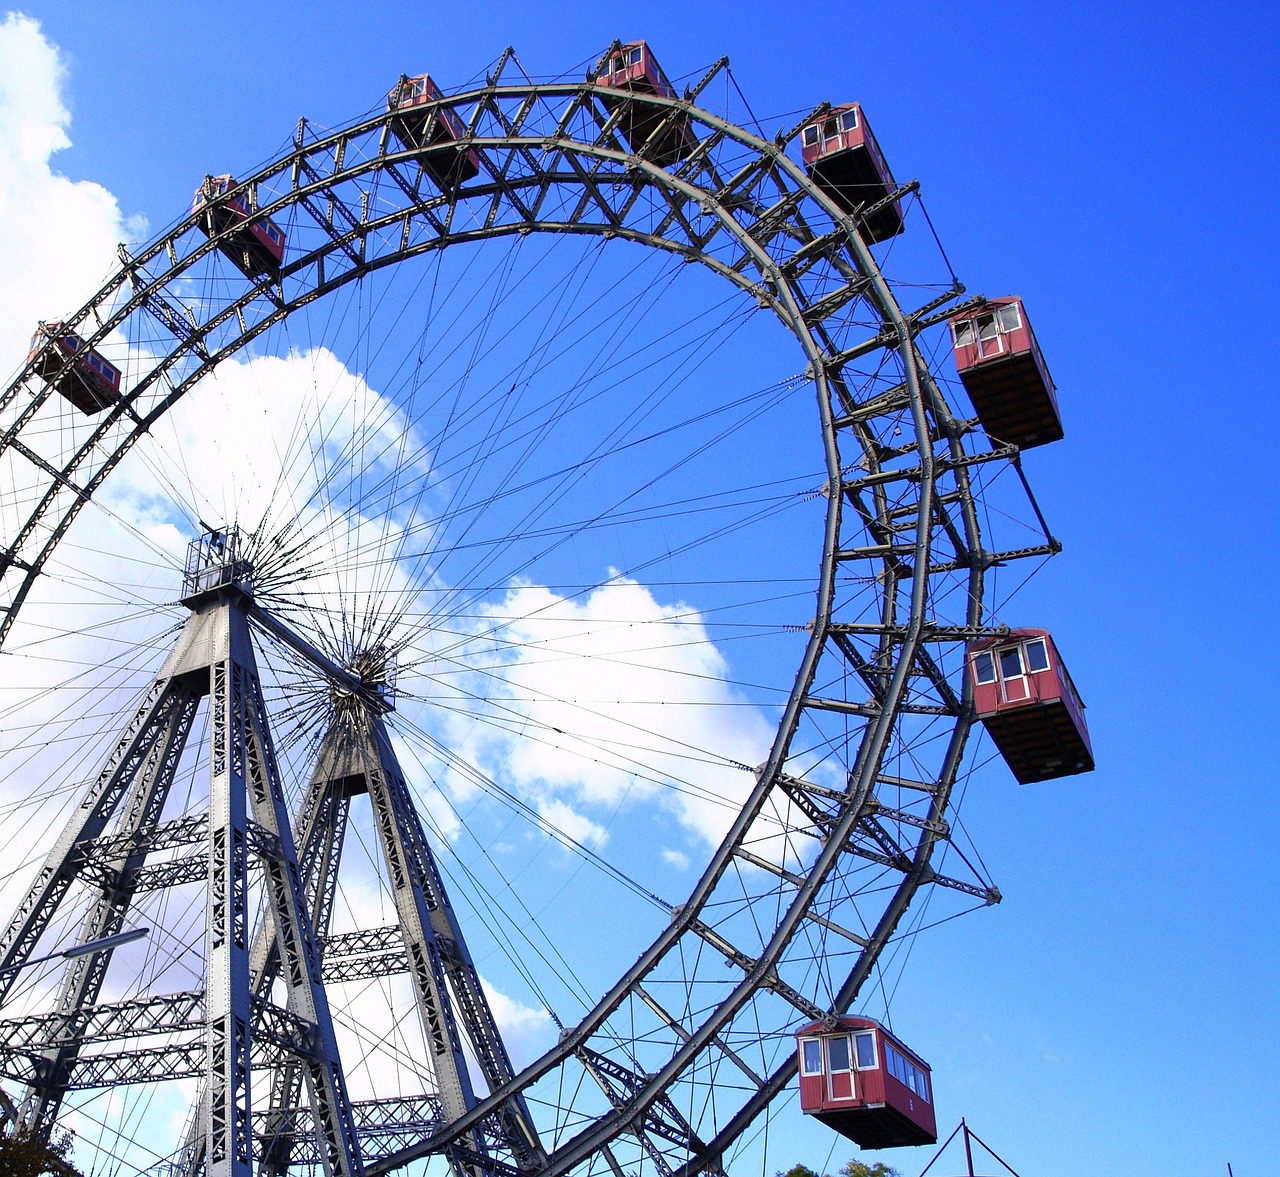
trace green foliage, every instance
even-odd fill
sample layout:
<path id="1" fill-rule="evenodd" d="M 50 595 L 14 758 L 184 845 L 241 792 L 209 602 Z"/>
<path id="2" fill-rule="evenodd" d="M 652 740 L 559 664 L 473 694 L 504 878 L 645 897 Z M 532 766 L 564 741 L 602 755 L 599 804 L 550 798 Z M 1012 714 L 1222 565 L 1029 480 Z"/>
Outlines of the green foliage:
<path id="1" fill-rule="evenodd" d="M 797 1164 L 784 1173 L 778 1173 L 774 1177 L 820 1177 L 816 1172 L 802 1164 Z"/>
<path id="2" fill-rule="evenodd" d="M 884 1162 L 875 1162 L 872 1166 L 855 1158 L 848 1161 L 840 1171 L 841 1177 L 899 1177 L 897 1170 L 893 1169 Z"/>
<path id="3" fill-rule="evenodd" d="M 0 1135 L 0 1173 L 5 1177 L 84 1177 L 68 1160 L 74 1141 L 73 1133 L 66 1131 L 56 1134 L 48 1143 L 37 1133 L 23 1127 L 11 1135 Z"/>
<path id="4" fill-rule="evenodd" d="M 883 1162 L 876 1162 L 872 1165 L 853 1157 L 840 1170 L 840 1177 L 899 1177 L 898 1171 Z M 789 1171 L 776 1173 L 774 1177 L 820 1177 L 815 1171 L 802 1164 L 796 1164 Z"/>

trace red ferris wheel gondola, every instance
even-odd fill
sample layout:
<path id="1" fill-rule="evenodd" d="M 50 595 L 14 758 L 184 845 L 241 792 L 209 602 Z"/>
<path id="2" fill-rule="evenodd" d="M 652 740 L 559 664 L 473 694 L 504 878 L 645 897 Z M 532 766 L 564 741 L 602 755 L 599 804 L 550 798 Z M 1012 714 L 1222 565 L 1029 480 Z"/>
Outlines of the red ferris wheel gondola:
<path id="1" fill-rule="evenodd" d="M 201 228 L 208 236 L 223 235 L 217 246 L 235 264 L 253 277 L 278 274 L 282 264 L 286 239 L 284 232 L 267 216 L 254 216 L 256 201 L 246 192 L 232 192 L 238 186 L 232 175 L 208 176 L 194 194 L 192 213 L 205 213 L 200 219 Z"/>
<path id="2" fill-rule="evenodd" d="M 467 127 L 450 107 L 430 105 L 442 102 L 443 95 L 428 74 L 413 76 L 403 76 L 387 95 L 387 109 L 398 115 L 390 124 L 395 136 L 408 148 L 423 151 L 422 165 L 443 191 L 451 191 L 480 173 L 480 157 L 476 150 L 462 146 L 460 141 L 466 137 Z"/>
<path id="3" fill-rule="evenodd" d="M 977 715 L 1020 783 L 1030 783 L 1094 770 L 1094 761 L 1083 704 L 1048 631 L 1041 629 L 1015 629 L 1003 637 L 988 639 L 969 648 L 968 661 Z"/>
<path id="4" fill-rule="evenodd" d="M 639 104 L 620 95 L 616 97 L 606 92 L 600 98 L 611 113 L 620 112 L 618 130 L 632 151 L 646 155 L 665 168 L 690 155 L 698 143 L 686 113 Z M 595 73 L 599 83 L 611 90 L 675 99 L 678 95 L 645 41 L 638 41 L 623 45 L 605 54 L 596 65 Z"/>
<path id="5" fill-rule="evenodd" d="M 836 1018 L 833 1026 L 822 1020 L 802 1027 L 797 1034 L 801 1109 L 866 1149 L 872 1149 L 936 1143 L 937 1137 L 930 1066 L 879 1023 L 862 1015 Z"/>
<path id="6" fill-rule="evenodd" d="M 35 364 L 35 370 L 64 397 L 84 414 L 93 416 L 120 398 L 121 372 L 98 352 L 88 347 L 82 339 L 60 322 L 41 322 L 33 338 L 27 359 Z M 69 357 L 75 362 L 66 367 Z"/>
<path id="7" fill-rule="evenodd" d="M 848 103 L 834 108 L 805 125 L 801 132 L 802 158 L 811 179 L 844 213 L 853 214 L 862 208 L 879 207 L 863 220 L 862 237 L 869 243 L 880 242 L 903 232 L 904 219 L 900 200 L 887 200 L 898 189 L 889 167 L 858 103 Z"/>
<path id="8" fill-rule="evenodd" d="M 950 319 L 957 370 L 986 433 L 995 441 L 1013 443 L 1025 449 L 1062 439 L 1063 431 L 1053 383 L 1019 297 L 989 298 L 981 309 L 967 311 Z"/>

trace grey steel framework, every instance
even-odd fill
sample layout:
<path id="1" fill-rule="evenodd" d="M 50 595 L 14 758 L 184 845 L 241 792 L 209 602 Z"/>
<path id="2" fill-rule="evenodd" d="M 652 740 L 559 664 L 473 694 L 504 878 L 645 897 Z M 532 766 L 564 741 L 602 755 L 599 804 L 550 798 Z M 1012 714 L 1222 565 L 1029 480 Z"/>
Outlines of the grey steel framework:
<path id="1" fill-rule="evenodd" d="M 121 401 L 93 420 L 79 416 L 28 366 L 0 398 L 0 460 L 17 491 L 5 506 L 0 544 L 0 640 L 5 636 L 66 529 L 131 447 L 210 371 L 288 315 L 369 272 L 461 242 L 536 232 L 626 238 L 704 266 L 774 313 L 793 334 L 817 396 L 827 477 L 815 601 L 805 649 L 769 755 L 730 831 L 665 929 L 550 1051 L 514 1075 L 385 733 L 386 708 L 366 677 L 315 656 L 337 699 L 314 774 L 291 831 L 282 801 L 248 628 L 251 621 L 280 637 L 282 627 L 241 592 L 235 565 L 204 552 L 220 584 L 187 587 L 192 617 L 149 695 L 0 941 L 0 970 L 28 958 L 73 878 L 90 879 L 99 893 L 84 939 L 119 931 L 134 893 L 201 877 L 209 884 L 208 989 L 111 1004 L 99 1000 L 108 951 L 70 966 L 55 1014 L 0 1023 L 0 1066 L 29 1087 L 21 1115 L 47 1127 L 68 1090 L 184 1075 L 202 1077 L 207 1090 L 178 1169 L 233 1174 L 321 1165 L 326 1173 L 385 1173 L 427 1154 L 446 1154 L 456 1173 L 656 1172 L 664 1177 L 718 1171 L 726 1151 L 794 1077 L 791 1026 L 850 1008 L 920 887 L 947 888 L 990 904 L 1000 894 L 981 878 L 949 878 L 930 864 L 951 835 L 946 813 L 972 721 L 959 655 L 967 642 L 998 632 L 984 614 L 984 577 L 994 565 L 1058 550 L 1026 491 L 1043 540 L 1009 552 L 985 548 L 972 475 L 989 463 L 1020 468 L 1016 447 L 992 445 L 946 397 L 919 340 L 956 309 L 963 287 L 903 307 L 856 230 L 786 153 L 804 121 L 769 141 L 698 106 L 699 94 L 727 68 L 722 60 L 680 98 L 632 95 L 666 121 L 687 120 L 698 147 L 666 168 L 622 140 L 596 80 L 535 85 L 515 76 L 509 51 L 483 85 L 432 104 L 455 111 L 482 166 L 477 178 L 443 192 L 425 163 L 458 147 L 425 133 L 422 148 L 401 144 L 387 112 L 319 137 L 300 122 L 292 149 L 238 186 L 258 215 L 290 224 L 290 251 L 278 276 L 243 276 L 217 296 L 185 300 L 183 280 L 207 265 L 221 242 L 193 214 L 135 255 L 121 249 L 121 268 L 67 324 L 93 345 L 142 321 L 159 328 L 168 345 L 132 364 Z M 438 1097 L 353 1103 L 347 1098 L 326 1004 L 325 979 L 407 970 L 437 1053 Z M 398 927 L 327 938 L 328 914 L 349 797 L 368 792 L 397 894 Z M 166 825 L 157 819 L 201 695 L 213 706 L 209 815 Z M 798 732 L 845 750 L 842 788 L 807 781 L 792 747 Z M 802 874 L 779 863 L 755 841 L 771 812 L 817 847 Z M 250 858 L 264 867 L 270 904 L 256 940 L 247 924 L 242 892 Z M 273 1076 L 267 1110 L 249 1112 L 248 1074 L 261 1066 Z M 833 990 L 816 982 L 815 948 L 847 961 Z M 557 1114 L 535 1125 L 529 1097 L 559 1091 Z M 487 1091 L 471 1090 L 462 1038 L 477 1055 Z M 182 845 L 202 850 L 148 865 L 147 854 Z M 870 586 L 878 602 L 869 620 L 850 599 Z M 275 977 L 286 979 L 287 1007 L 266 998 Z M 62 421 L 56 446 L 42 426 Z"/>

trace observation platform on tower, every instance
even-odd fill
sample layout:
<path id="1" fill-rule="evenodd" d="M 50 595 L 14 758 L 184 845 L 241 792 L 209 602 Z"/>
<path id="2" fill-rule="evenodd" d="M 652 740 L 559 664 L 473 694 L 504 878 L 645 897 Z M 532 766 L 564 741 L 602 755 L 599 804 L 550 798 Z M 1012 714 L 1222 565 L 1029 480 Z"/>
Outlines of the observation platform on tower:
<path id="1" fill-rule="evenodd" d="M 181 603 L 192 609 L 228 590 L 237 590 L 252 599 L 253 565 L 244 555 L 244 537 L 238 527 L 212 528 L 202 524 L 206 530 L 189 545 L 185 567 Z"/>

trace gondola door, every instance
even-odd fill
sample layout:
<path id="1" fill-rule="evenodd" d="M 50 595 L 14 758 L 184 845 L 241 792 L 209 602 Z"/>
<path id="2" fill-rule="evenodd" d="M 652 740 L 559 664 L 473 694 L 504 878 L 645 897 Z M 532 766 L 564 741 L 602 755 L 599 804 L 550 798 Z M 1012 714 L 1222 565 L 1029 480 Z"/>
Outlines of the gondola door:
<path id="1" fill-rule="evenodd" d="M 850 1041 L 848 1035 L 839 1035 L 826 1038 L 829 1096 L 831 1100 L 853 1100 L 856 1096 L 855 1084 L 850 1049 Z"/>
<path id="2" fill-rule="evenodd" d="M 1008 702 L 1015 702 L 1027 699 L 1030 695 L 1029 684 L 1020 644 L 1000 650 L 999 655 L 1000 674 L 1004 700 Z"/>

